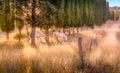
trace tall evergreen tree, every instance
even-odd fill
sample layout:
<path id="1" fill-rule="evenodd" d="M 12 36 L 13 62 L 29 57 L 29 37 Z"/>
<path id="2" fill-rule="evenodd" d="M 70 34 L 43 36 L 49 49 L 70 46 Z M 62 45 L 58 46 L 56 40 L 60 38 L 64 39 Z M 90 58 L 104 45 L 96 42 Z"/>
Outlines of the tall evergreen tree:
<path id="1" fill-rule="evenodd" d="M 80 0 L 76 0 L 75 6 L 76 4 L 76 8 L 75 13 L 76 11 L 75 15 L 76 19 L 75 20 L 75 24 L 77 25 L 75 25 L 77 28 L 77 34 L 79 32 L 79 28 L 80 22 L 79 24 L 80 18 Z"/>
<path id="2" fill-rule="evenodd" d="M 6 37 L 8 41 L 9 39 L 9 33 L 13 31 L 14 29 L 14 13 L 13 8 L 10 3 L 10 0 L 4 0 L 3 3 L 3 9 L 4 13 L 3 11 L 3 17 L 1 22 L 2 22 L 1 26 L 1 30 L 4 32 L 6 32 Z"/>
<path id="3" fill-rule="evenodd" d="M 65 32 L 64 24 L 65 26 L 64 21 L 65 23 L 65 0 L 61 0 L 61 4 L 59 10 L 59 14 L 58 12 L 59 16 L 59 20 L 60 24 L 63 29 L 63 32 Z"/>
<path id="4" fill-rule="evenodd" d="M 68 25 L 67 26 L 69 29 L 69 33 L 68 31 L 70 37 L 71 34 L 70 31 L 71 31 L 70 28 L 72 23 L 71 22 L 72 18 L 70 17 L 72 17 L 71 12 L 71 1 L 73 0 L 67 0 L 67 4 L 66 8 L 67 8 L 66 12 L 67 22 Z"/>
<path id="5" fill-rule="evenodd" d="M 80 8 L 79 13 L 80 11 L 79 15 L 80 13 L 79 22 L 79 27 L 84 25 L 84 2 L 83 4 L 84 0 L 80 0 Z"/>
<path id="6" fill-rule="evenodd" d="M 88 14 L 89 12 L 88 16 L 88 20 L 87 25 L 91 27 L 95 26 L 94 25 L 94 17 L 95 19 L 94 14 L 94 9 L 93 4 L 93 0 L 89 0 L 88 3 L 89 8 L 88 6 L 89 10 L 88 8 L 89 11 Z"/>
<path id="7" fill-rule="evenodd" d="M 74 30 L 76 17 L 75 16 L 75 0 L 72 0 L 71 7 L 71 20 L 72 18 L 71 23 L 73 25 L 71 25 L 73 28 L 73 36 L 74 34 Z"/>
<path id="8" fill-rule="evenodd" d="M 83 3 L 83 24 L 86 25 L 87 25 L 89 13 L 88 2 L 90 0 L 84 0 Z"/>

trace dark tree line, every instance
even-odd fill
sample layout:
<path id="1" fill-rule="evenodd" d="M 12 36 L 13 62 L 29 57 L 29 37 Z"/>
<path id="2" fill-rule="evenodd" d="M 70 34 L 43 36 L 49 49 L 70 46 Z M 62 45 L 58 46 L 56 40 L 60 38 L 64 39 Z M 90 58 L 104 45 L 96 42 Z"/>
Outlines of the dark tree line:
<path id="1" fill-rule="evenodd" d="M 59 6 L 59 11 L 65 12 L 60 15 L 64 15 L 60 17 L 63 17 L 68 18 L 64 20 L 65 22 L 64 21 L 64 25 L 63 23 L 64 27 L 72 27 L 76 26 L 74 27 L 86 25 L 92 27 L 93 27 L 94 24 L 99 25 L 103 24 L 108 18 L 109 16 L 109 7 L 108 2 L 105 1 L 107 0 L 61 0 L 61 4 L 60 2 L 61 5 L 59 5 L 60 7 Z M 67 22 L 66 21 L 68 21 L 69 18 L 69 23 Z M 62 19 L 64 18 L 59 18 Z"/>
<path id="2" fill-rule="evenodd" d="M 46 40 L 49 44 L 49 29 L 53 27 L 57 28 L 60 32 L 62 27 L 63 30 L 61 31 L 65 32 L 67 28 L 69 32 L 68 32 L 70 36 L 70 31 L 72 30 L 74 35 L 74 29 L 77 28 L 77 32 L 79 33 L 79 27 L 85 26 L 83 25 L 89 26 L 93 28 L 95 24 L 96 25 L 101 25 L 109 19 L 109 3 L 105 0 L 0 0 L 0 20 L 1 30 L 7 33 L 7 34 L 14 30 L 14 26 L 15 24 L 20 31 L 21 34 L 21 29 L 23 28 L 23 24 L 27 24 L 24 22 L 26 22 L 31 25 L 31 44 L 34 45 L 35 45 L 35 35 L 36 27 L 38 27 L 46 30 Z"/>
<path id="3" fill-rule="evenodd" d="M 105 0 L 62 0 L 58 1 L 56 0 L 52 0 L 51 3 L 55 5 L 58 9 L 57 16 L 58 16 L 56 28 L 61 28 L 61 27 L 63 28 L 63 32 L 65 32 L 65 29 L 68 28 L 70 29 L 68 30 L 71 31 L 70 27 L 71 29 L 72 27 L 73 33 L 74 35 L 74 27 L 78 28 L 77 30 L 79 30 L 79 27 L 83 26 L 85 25 L 93 28 L 95 24 L 96 25 L 101 25 L 106 22 L 109 18 L 109 3 Z M 69 31 L 69 36 L 70 34 L 70 33 Z"/>

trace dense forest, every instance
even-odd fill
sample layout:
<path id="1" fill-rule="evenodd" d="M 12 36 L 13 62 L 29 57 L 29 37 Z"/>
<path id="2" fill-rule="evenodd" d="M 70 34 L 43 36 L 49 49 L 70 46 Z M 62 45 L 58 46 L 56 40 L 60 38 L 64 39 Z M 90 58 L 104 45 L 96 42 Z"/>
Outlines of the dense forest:
<path id="1" fill-rule="evenodd" d="M 78 28 L 76 29 L 79 30 L 79 27 L 86 25 L 91 27 L 94 28 L 94 25 L 101 25 L 106 22 L 110 17 L 111 19 L 110 14 L 111 14 L 109 11 L 109 3 L 105 0 L 0 0 L 0 26 L 2 31 L 5 32 L 6 32 L 7 39 L 9 39 L 9 33 L 13 31 L 16 26 L 18 28 L 20 33 L 21 33 L 21 29 L 26 25 L 30 25 L 31 27 L 31 37 L 32 41 L 31 42 L 34 46 L 35 42 L 35 33 L 36 27 L 47 30 L 46 31 L 46 36 L 47 34 L 46 41 L 49 42 L 49 29 L 54 27 L 58 29 L 61 29 L 62 27 L 62 31 L 65 32 L 67 28 L 69 31 L 69 36 L 70 34 L 71 26 L 73 29 L 73 35 L 74 33 L 74 28 Z"/>

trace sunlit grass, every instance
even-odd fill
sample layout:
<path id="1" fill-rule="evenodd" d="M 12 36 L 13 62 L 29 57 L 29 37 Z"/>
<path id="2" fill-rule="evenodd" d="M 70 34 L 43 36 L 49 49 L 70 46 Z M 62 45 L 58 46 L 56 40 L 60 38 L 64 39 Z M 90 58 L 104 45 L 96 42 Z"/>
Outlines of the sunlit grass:
<path id="1" fill-rule="evenodd" d="M 90 52 L 90 46 L 89 48 L 91 37 L 95 37 L 96 32 L 91 32 L 88 34 L 87 35 L 87 31 L 83 32 L 81 32 L 81 35 L 78 35 L 74 37 L 72 37 L 66 42 L 60 42 L 56 41 L 56 39 L 52 37 L 50 37 L 50 41 L 52 45 L 50 46 L 47 45 L 44 39 L 37 40 L 37 49 L 32 47 L 31 47 L 29 43 L 23 39 L 22 40 L 20 45 L 17 40 L 1 41 L 0 42 L 0 73 L 82 73 L 81 64 L 81 62 L 79 58 L 79 52 L 77 40 L 78 36 L 84 37 L 83 38 L 82 43 L 84 60 L 85 70 L 84 68 L 84 73 L 120 73 L 120 61 L 119 40 L 116 39 L 119 39 L 119 33 L 118 31 L 114 33 L 107 33 L 105 37 L 102 38 L 100 34 L 98 36 L 98 45 L 96 46 L 93 44 L 92 50 Z M 117 37 L 116 35 L 117 33 Z M 100 40 L 102 41 L 99 41 Z"/>

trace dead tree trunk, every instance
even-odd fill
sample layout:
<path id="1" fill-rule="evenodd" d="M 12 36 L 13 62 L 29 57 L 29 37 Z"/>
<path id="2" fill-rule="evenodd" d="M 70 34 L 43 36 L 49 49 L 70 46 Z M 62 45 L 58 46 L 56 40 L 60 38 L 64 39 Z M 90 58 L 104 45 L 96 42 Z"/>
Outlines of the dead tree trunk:
<path id="1" fill-rule="evenodd" d="M 82 43 L 82 37 L 79 37 L 78 40 L 79 53 L 81 63 L 82 73 L 84 70 L 84 63 L 83 56 Z"/>

